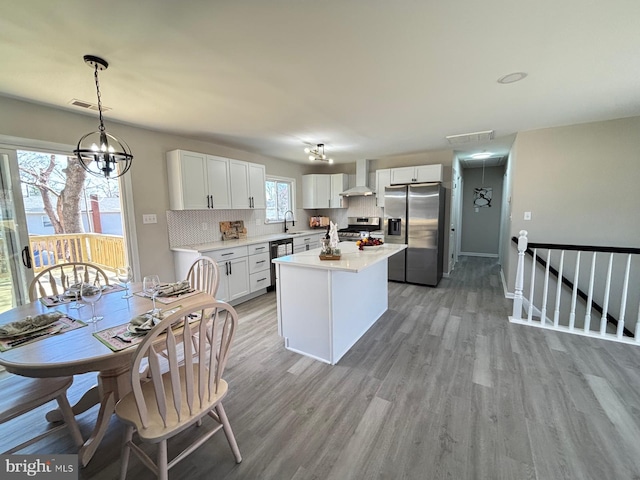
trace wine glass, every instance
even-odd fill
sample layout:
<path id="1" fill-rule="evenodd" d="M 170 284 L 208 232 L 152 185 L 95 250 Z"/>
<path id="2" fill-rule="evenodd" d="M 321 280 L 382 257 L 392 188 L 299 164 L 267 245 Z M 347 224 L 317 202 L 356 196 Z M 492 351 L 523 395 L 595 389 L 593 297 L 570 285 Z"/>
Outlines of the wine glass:
<path id="1" fill-rule="evenodd" d="M 90 323 L 96 323 L 105 317 L 100 316 L 96 316 L 95 311 L 95 303 L 99 301 L 102 296 L 102 287 L 99 281 L 97 280 L 92 283 L 81 283 L 80 294 L 83 302 L 91 304 L 92 310 L 92 316 L 90 320 L 87 321 Z"/>
<path id="2" fill-rule="evenodd" d="M 127 299 L 133 296 L 129 291 L 130 282 L 132 281 L 133 277 L 133 273 L 131 267 L 126 266 L 124 267 L 117 268 L 116 273 L 119 282 L 121 282 L 125 287 L 125 295 L 122 296 L 123 299 Z"/>
<path id="3" fill-rule="evenodd" d="M 156 307 L 156 298 L 160 284 L 158 275 L 149 275 L 144 277 L 143 282 L 143 290 L 147 296 L 152 297 L 153 306 L 152 315 L 156 315 L 160 311 Z"/>
<path id="4" fill-rule="evenodd" d="M 68 291 L 74 294 L 74 302 L 70 305 L 69 306 L 70 309 L 78 309 L 86 307 L 83 303 L 79 303 L 78 300 L 80 296 L 81 283 L 70 287 Z"/>

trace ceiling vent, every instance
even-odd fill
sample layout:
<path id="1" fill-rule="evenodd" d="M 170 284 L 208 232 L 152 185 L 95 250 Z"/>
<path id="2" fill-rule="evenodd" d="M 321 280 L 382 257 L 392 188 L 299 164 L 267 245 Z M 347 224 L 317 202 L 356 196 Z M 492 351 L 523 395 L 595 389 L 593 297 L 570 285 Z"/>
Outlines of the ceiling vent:
<path id="1" fill-rule="evenodd" d="M 484 131 L 468 133 L 446 136 L 446 138 L 450 144 L 455 145 L 464 144 L 474 142 L 485 142 L 494 139 L 494 130 L 487 130 L 489 131 Z"/>
<path id="2" fill-rule="evenodd" d="M 76 99 L 72 99 L 69 103 L 70 105 L 85 109 L 87 109 L 95 111 L 99 111 L 98 105 L 93 103 L 81 100 Z M 102 104 L 102 108 L 103 112 L 106 111 L 111 110 L 111 108 L 103 106 Z"/>

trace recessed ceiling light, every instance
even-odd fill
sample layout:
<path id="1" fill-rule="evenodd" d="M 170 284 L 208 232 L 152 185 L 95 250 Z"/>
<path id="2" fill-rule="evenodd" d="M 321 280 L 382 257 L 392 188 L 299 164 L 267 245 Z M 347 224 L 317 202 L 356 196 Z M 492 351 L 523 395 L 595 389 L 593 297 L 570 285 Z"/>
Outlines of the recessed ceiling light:
<path id="1" fill-rule="evenodd" d="M 515 72 L 503 76 L 498 79 L 497 82 L 501 84 L 508 84 L 517 82 L 527 77 L 527 73 L 523 72 Z"/>
<path id="2" fill-rule="evenodd" d="M 486 159 L 492 156 L 493 154 L 490 152 L 484 152 L 480 153 L 472 154 L 470 157 L 473 159 Z"/>

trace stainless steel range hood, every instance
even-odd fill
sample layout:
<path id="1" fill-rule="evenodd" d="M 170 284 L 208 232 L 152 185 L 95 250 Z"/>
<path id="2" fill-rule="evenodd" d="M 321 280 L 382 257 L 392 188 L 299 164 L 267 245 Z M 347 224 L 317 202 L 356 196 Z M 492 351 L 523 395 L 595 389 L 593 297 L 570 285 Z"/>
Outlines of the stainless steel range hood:
<path id="1" fill-rule="evenodd" d="M 376 194 L 373 190 L 368 187 L 368 166 L 369 160 L 364 159 L 356 161 L 356 186 L 339 194 L 342 196 L 367 196 Z"/>

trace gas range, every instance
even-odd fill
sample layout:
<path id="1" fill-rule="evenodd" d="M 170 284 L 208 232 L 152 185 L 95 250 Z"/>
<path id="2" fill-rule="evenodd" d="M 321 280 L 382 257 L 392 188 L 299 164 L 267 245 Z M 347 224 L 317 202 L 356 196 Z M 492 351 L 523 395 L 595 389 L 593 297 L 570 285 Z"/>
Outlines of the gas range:
<path id="1" fill-rule="evenodd" d="M 358 241 L 363 235 L 368 236 L 374 232 L 381 230 L 381 217 L 348 217 L 348 228 L 338 229 L 338 237 L 340 241 Z"/>

